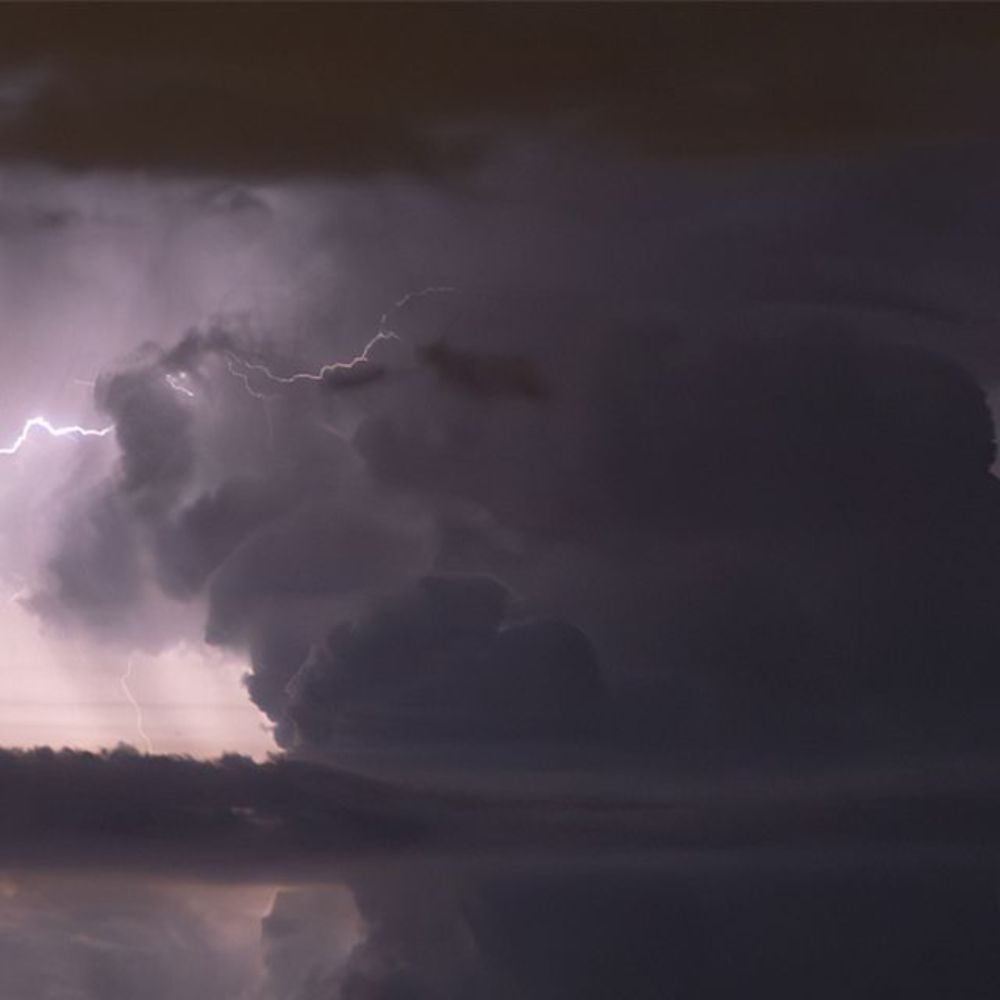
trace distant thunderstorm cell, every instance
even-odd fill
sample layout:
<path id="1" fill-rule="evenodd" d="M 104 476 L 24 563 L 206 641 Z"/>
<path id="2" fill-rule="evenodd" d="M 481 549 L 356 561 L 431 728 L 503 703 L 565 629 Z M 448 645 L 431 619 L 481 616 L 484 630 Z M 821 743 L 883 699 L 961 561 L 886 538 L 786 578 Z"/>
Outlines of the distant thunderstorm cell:
<path id="1" fill-rule="evenodd" d="M 17 437 L 11 445 L 0 449 L 0 455 L 15 455 L 27 441 L 33 430 L 38 429 L 53 437 L 104 437 L 114 430 L 114 425 L 109 425 L 103 428 L 87 428 L 76 425 L 55 426 L 43 416 L 37 416 L 26 421 Z"/>

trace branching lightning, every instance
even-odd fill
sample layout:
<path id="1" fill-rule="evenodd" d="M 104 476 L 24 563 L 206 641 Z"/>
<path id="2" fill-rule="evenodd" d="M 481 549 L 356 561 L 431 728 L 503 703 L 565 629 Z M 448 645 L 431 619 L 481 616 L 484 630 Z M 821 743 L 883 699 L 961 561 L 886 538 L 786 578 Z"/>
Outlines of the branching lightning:
<path id="1" fill-rule="evenodd" d="M 141 705 L 134 696 L 128 684 L 128 680 L 131 676 L 134 664 L 134 657 L 129 657 L 126 669 L 118 681 L 127 699 L 132 706 L 135 714 L 136 728 L 145 748 L 147 754 L 155 753 L 153 744 L 145 729 Z"/>
<path id="2" fill-rule="evenodd" d="M 39 429 L 56 438 L 65 437 L 105 437 L 114 430 L 114 424 L 101 428 L 86 428 L 78 425 L 56 426 L 51 423 L 44 416 L 36 416 L 26 421 L 17 437 L 11 445 L 0 449 L 0 455 L 14 455 L 21 449 L 35 429 Z"/>
<path id="3" fill-rule="evenodd" d="M 227 368 L 232 375 L 241 381 L 246 392 L 252 397 L 259 400 L 266 402 L 276 397 L 257 391 L 252 385 L 250 381 L 250 377 L 247 371 L 242 371 L 237 367 L 241 364 L 248 368 L 256 367 L 247 363 L 230 352 L 227 355 Z"/>
<path id="4" fill-rule="evenodd" d="M 248 391 L 257 398 L 268 398 L 253 391 L 249 385 L 247 373 L 251 372 L 262 376 L 268 381 L 279 384 L 293 384 L 301 381 L 322 382 L 331 374 L 338 371 L 349 371 L 369 361 L 370 353 L 377 343 L 388 340 L 401 340 L 395 332 L 380 329 L 365 346 L 361 353 L 347 361 L 332 362 L 323 366 L 316 372 L 303 371 L 284 376 L 275 374 L 263 363 L 251 362 L 230 353 L 228 357 L 230 372 L 242 378 Z M 234 369 L 238 365 L 244 369 L 243 375 Z"/>
<path id="5" fill-rule="evenodd" d="M 337 361 L 324 365 L 317 371 L 301 371 L 286 375 L 275 374 L 265 363 L 250 361 L 231 351 L 227 351 L 227 366 L 230 373 L 241 381 L 248 394 L 264 403 L 266 411 L 268 401 L 275 398 L 254 388 L 250 378 L 255 375 L 275 384 L 288 385 L 304 381 L 323 382 L 333 373 L 352 370 L 369 362 L 371 353 L 379 342 L 402 339 L 389 325 L 392 317 L 414 300 L 428 295 L 453 293 L 455 289 L 449 286 L 431 286 L 406 294 L 381 316 L 378 329 L 359 354 L 346 361 Z M 106 437 L 115 429 L 113 424 L 98 428 L 90 428 L 77 425 L 54 426 L 45 416 L 36 416 L 27 420 L 11 445 L 0 448 L 0 456 L 11 456 L 20 451 L 35 430 L 43 431 L 52 437 Z M 185 373 L 167 372 L 164 377 L 172 390 L 188 398 L 195 398 L 195 393 L 184 381 Z M 75 380 L 87 385 L 93 384 L 80 380 Z M 270 426 L 270 414 L 268 410 L 267 415 Z"/>
<path id="6" fill-rule="evenodd" d="M 412 301 L 429 295 L 454 293 L 455 289 L 449 286 L 430 286 L 415 292 L 408 293 L 394 303 L 391 309 L 382 314 L 376 333 L 365 345 L 361 352 L 349 360 L 332 362 L 324 365 L 316 371 L 300 371 L 285 375 L 276 374 L 265 364 L 244 359 L 232 352 L 227 352 L 227 361 L 230 373 L 241 379 L 248 393 L 258 399 L 271 398 L 253 389 L 250 383 L 251 373 L 275 384 L 289 385 L 305 381 L 312 382 L 322 382 L 335 372 L 350 371 L 369 362 L 371 353 L 378 344 L 384 341 L 401 341 L 400 336 L 390 328 L 390 319 Z"/>
<path id="7" fill-rule="evenodd" d="M 270 406 L 272 401 L 276 396 L 263 393 L 253 388 L 248 373 L 237 368 L 239 361 L 232 353 L 227 353 L 227 366 L 229 373 L 240 380 L 246 392 L 253 398 L 261 402 L 268 430 L 269 447 L 274 448 L 274 426 Z"/>

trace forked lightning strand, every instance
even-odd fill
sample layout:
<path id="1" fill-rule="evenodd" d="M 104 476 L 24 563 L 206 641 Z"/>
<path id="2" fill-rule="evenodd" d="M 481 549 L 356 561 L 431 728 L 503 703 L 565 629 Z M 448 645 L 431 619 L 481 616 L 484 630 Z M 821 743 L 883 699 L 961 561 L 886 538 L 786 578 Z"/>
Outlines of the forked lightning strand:
<path id="1" fill-rule="evenodd" d="M 137 731 L 145 746 L 147 755 L 155 753 L 153 744 L 144 727 L 142 708 L 129 687 L 128 682 L 133 669 L 134 658 L 130 657 L 125 671 L 119 680 L 120 685 L 126 697 L 134 709 L 136 726 Z"/>
<path id="2" fill-rule="evenodd" d="M 413 300 L 435 294 L 451 294 L 456 290 L 449 286 L 430 286 L 419 291 L 408 293 L 393 304 L 392 308 L 381 316 L 378 329 L 359 354 L 347 361 L 338 361 L 324 365 L 317 371 L 301 371 L 285 376 L 275 374 L 268 366 L 262 363 L 248 361 L 232 353 L 228 352 L 228 366 L 231 374 L 241 379 L 248 392 L 258 398 L 267 398 L 253 391 L 249 383 L 248 372 L 253 372 L 274 383 L 286 385 L 304 381 L 324 382 L 330 374 L 342 371 L 349 371 L 370 361 L 371 352 L 378 343 L 391 340 L 400 341 L 399 335 L 389 328 L 390 318 L 408 305 Z M 244 372 L 237 371 L 235 366 L 240 366 Z"/>
<path id="3" fill-rule="evenodd" d="M 349 371 L 369 361 L 370 352 L 378 342 L 386 340 L 399 340 L 398 335 L 391 331 L 379 330 L 365 346 L 361 353 L 346 362 L 333 362 L 325 365 L 315 372 L 302 371 L 285 376 L 275 374 L 265 364 L 252 362 L 242 359 L 231 353 L 228 356 L 230 372 L 240 378 L 240 373 L 233 369 L 235 365 L 240 365 L 247 371 L 259 374 L 269 381 L 280 384 L 292 384 L 302 381 L 322 382 L 332 373 L 339 371 Z M 248 391 L 259 398 L 267 398 L 258 395 L 251 390 L 248 383 L 244 378 L 244 384 Z"/>
<path id="4" fill-rule="evenodd" d="M 227 367 L 231 375 L 240 380 L 242 383 L 246 392 L 251 396 L 256 399 L 266 402 L 276 397 L 259 392 L 252 387 L 249 375 L 244 371 L 240 371 L 237 367 L 238 364 L 242 364 L 248 367 L 253 367 L 249 363 L 237 358 L 231 353 L 227 353 Z"/>
<path id="5" fill-rule="evenodd" d="M 0 449 L 0 455 L 12 455 L 18 452 L 25 443 L 34 429 L 41 429 L 53 437 L 77 436 L 82 437 L 106 437 L 114 428 L 114 424 L 98 429 L 81 427 L 76 425 L 62 426 L 54 426 L 45 417 L 39 416 L 31 418 L 25 422 L 20 433 L 11 445 Z"/>
<path id="6" fill-rule="evenodd" d="M 230 374 L 240 380 L 246 392 L 255 399 L 261 402 L 268 430 L 269 447 L 274 448 L 274 425 L 270 407 L 270 403 L 277 397 L 273 395 L 265 394 L 254 389 L 251 383 L 249 374 L 245 371 L 240 371 L 236 366 L 237 362 L 234 356 L 230 352 L 227 356 L 227 367 Z"/>

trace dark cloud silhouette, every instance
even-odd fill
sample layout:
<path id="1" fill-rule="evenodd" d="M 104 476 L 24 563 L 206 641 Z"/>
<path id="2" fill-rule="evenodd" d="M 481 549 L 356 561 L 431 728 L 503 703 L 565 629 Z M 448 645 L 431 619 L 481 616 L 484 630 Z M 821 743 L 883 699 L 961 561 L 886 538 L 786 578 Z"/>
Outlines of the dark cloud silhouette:
<path id="1" fill-rule="evenodd" d="M 998 819 L 995 757 L 962 757 L 946 764 L 931 762 L 919 769 L 862 767 L 852 770 L 814 770 L 808 780 L 777 771 L 748 772 L 695 781 L 688 778 L 651 798 L 640 784 L 633 799 L 618 785 L 613 795 L 539 791 L 522 784 L 516 792 L 441 790 L 425 785 L 372 779 L 325 765 L 279 757 L 262 764 L 232 754 L 212 763 L 178 757 L 143 755 L 123 747 L 98 754 L 46 748 L 0 752 L 0 779 L 13 804 L 0 822 L 0 861 L 10 870 L 88 869 L 215 878 L 236 882 L 248 878 L 335 878 L 374 858 L 447 858 L 472 863 L 492 853 L 509 860 L 537 855 L 616 859 L 623 851 L 656 854 L 774 849 L 823 853 L 832 838 L 852 851 L 929 849 L 945 858 L 992 851 Z M 629 766 L 632 781 L 642 774 Z"/>
<path id="2" fill-rule="evenodd" d="M 547 395 L 546 387 L 528 358 L 516 356 L 479 355 L 451 347 L 444 341 L 437 341 L 420 349 L 419 355 L 423 363 L 447 384 L 474 395 L 484 397 L 520 397 L 536 400 L 544 399 Z"/>
<path id="3" fill-rule="evenodd" d="M 697 695 L 719 717 L 712 740 L 793 742 L 800 750 L 845 741 L 987 739 L 998 690 L 993 668 L 996 635 L 991 608 L 996 595 L 997 492 L 992 476 L 993 428 L 981 389 L 955 365 L 919 350 L 804 329 L 796 337 L 747 333 L 697 341 L 677 334 L 632 335 L 627 350 L 600 348 L 583 363 L 588 346 L 578 338 L 569 365 L 592 364 L 586 377 L 560 394 L 558 406 L 574 417 L 562 424 L 541 415 L 530 429 L 503 414 L 443 404 L 390 410 L 359 431 L 358 446 L 376 476 L 395 488 L 448 494 L 484 506 L 526 536 L 528 552 L 559 542 L 547 584 L 529 555 L 508 569 L 516 585 L 543 590 L 570 618 L 583 622 L 605 652 L 605 668 L 660 672 L 664 705 Z"/>
<path id="4" fill-rule="evenodd" d="M 19 865 L 115 866 L 150 871 L 248 874 L 256 865 L 291 869 L 308 858 L 329 860 L 367 852 L 412 847 L 421 842 L 423 823 L 416 812 L 408 816 L 405 800 L 375 783 L 319 767 L 278 761 L 260 766 L 236 755 L 213 763 L 166 757 L 142 757 L 128 748 L 100 754 L 45 750 L 1 752 L 0 759 L 4 786 L 19 804 L 5 815 L 1 837 L 6 864 Z"/>
<path id="5" fill-rule="evenodd" d="M 156 508 L 175 499 L 193 472 L 195 444 L 192 439 L 191 416 L 167 383 L 149 371 L 118 374 L 99 387 L 104 408 L 113 419 L 116 437 L 121 451 L 121 467 L 124 491 L 139 508 Z"/>
<path id="6" fill-rule="evenodd" d="M 237 643 L 252 631 L 253 622 L 283 601 L 348 600 L 404 576 L 421 561 L 422 545 L 405 527 L 348 506 L 339 510 L 326 502 L 299 503 L 268 524 L 238 549 L 213 578 L 210 591 L 211 609 L 206 635 L 210 642 Z"/>
<path id="7" fill-rule="evenodd" d="M 255 529 L 281 513 L 283 499 L 279 491 L 258 480 L 248 479 L 232 479 L 221 484 L 216 490 L 202 494 L 180 510 L 175 519 L 161 530 L 157 553 L 165 588 L 171 592 L 183 595 L 197 592 L 203 588 L 211 575 Z"/>
<path id="8" fill-rule="evenodd" d="M 314 749 L 337 743 L 385 743 L 406 746 L 418 741 L 456 744 L 585 741 L 600 737 L 606 710 L 605 686 L 591 646 L 583 633 L 561 622 L 504 623 L 508 595 L 503 587 L 491 579 L 427 576 L 412 591 L 376 607 L 365 621 L 336 628 L 322 647 L 315 647 L 279 693 L 280 701 L 262 704 L 272 717 L 280 717 L 279 733 L 288 733 L 289 745 Z M 257 675 L 267 663 L 257 660 Z"/>

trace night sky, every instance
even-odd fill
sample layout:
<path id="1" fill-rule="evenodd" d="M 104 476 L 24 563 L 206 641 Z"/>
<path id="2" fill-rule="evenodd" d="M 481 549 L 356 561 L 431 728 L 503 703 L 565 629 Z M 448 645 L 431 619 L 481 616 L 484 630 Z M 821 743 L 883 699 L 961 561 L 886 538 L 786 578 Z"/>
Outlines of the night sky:
<path id="1" fill-rule="evenodd" d="M 1000 504 L 994 427 L 1000 391 L 1000 7 L 975 4 L 151 4 L 0 7 L 0 897 L 0 1000 L 881 1000 L 1000 997 Z"/>

